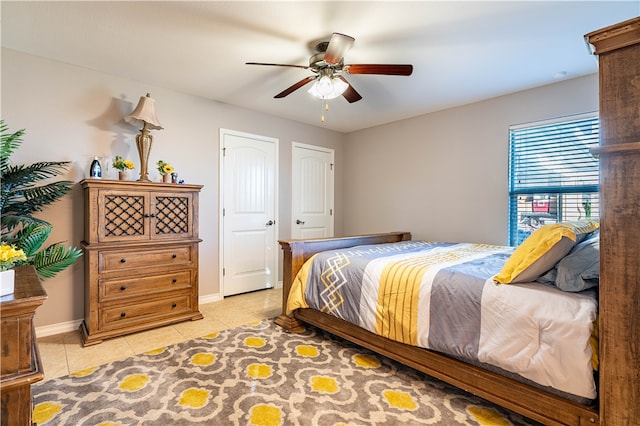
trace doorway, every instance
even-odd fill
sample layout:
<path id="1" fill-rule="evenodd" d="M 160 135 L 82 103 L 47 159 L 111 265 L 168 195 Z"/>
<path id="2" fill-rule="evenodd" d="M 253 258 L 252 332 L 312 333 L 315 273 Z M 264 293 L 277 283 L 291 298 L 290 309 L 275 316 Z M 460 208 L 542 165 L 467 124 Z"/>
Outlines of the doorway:
<path id="1" fill-rule="evenodd" d="M 221 292 L 224 297 L 273 287 L 277 281 L 277 208 L 277 175 L 278 139 L 225 129 L 220 129 L 220 219 L 220 238 Z"/>
<path id="2" fill-rule="evenodd" d="M 293 239 L 303 239 L 333 237 L 334 227 L 333 205 L 334 201 L 334 150 L 327 148 L 292 142 L 292 215 L 291 234 Z"/>

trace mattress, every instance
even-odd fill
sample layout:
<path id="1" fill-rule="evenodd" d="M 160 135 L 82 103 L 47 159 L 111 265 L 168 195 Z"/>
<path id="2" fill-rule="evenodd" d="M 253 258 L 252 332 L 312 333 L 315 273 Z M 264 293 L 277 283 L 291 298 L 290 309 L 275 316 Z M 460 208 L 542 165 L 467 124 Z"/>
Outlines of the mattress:
<path id="1" fill-rule="evenodd" d="M 381 336 L 404 343 L 441 352 L 474 363 L 487 364 L 517 375 L 542 386 L 587 399 L 596 398 L 596 387 L 591 362 L 592 352 L 589 342 L 597 312 L 597 300 L 595 291 L 570 293 L 542 283 L 497 284 L 492 279 L 513 252 L 513 248 L 480 244 L 419 241 L 407 241 L 396 243 L 355 247 L 316 254 L 304 264 L 292 285 L 287 308 L 289 313 L 298 308 L 312 308 L 335 316 Z"/>

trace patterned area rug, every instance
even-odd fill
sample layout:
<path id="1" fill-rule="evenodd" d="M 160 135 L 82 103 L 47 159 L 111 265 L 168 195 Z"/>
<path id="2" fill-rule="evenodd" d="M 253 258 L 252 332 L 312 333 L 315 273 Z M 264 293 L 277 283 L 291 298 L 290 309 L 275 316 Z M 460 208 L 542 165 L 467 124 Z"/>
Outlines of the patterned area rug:
<path id="1" fill-rule="evenodd" d="M 303 334 L 286 333 L 269 320 L 224 331 L 34 385 L 34 420 L 39 425 L 255 425 L 266 426 L 289 425 L 493 425 L 537 425 L 531 421 L 371 352 L 311 327 Z"/>

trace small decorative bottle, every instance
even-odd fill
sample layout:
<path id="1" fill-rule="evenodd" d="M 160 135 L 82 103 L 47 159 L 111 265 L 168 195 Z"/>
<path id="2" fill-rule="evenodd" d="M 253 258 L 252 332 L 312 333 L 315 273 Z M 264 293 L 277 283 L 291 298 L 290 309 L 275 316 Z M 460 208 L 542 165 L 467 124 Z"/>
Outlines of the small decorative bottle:
<path id="1" fill-rule="evenodd" d="M 100 163 L 98 158 L 96 155 L 93 160 L 90 167 L 90 177 L 93 178 L 101 178 L 102 174 L 102 171 Z"/>

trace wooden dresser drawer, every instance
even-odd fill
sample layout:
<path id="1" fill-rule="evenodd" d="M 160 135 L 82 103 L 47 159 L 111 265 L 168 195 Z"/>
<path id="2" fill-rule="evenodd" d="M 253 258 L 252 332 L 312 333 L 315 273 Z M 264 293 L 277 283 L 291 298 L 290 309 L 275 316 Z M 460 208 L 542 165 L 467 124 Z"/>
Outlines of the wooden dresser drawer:
<path id="1" fill-rule="evenodd" d="M 192 284 L 192 274 L 191 270 L 181 270 L 172 273 L 164 274 L 137 276 L 115 279 L 101 280 L 99 284 L 100 292 L 99 294 L 100 302 L 147 294 L 155 294 L 159 292 L 181 290 L 190 288 Z"/>
<path id="2" fill-rule="evenodd" d="M 103 273 L 121 271 L 133 269 L 157 267 L 162 266 L 185 265 L 191 265 L 193 261 L 193 257 L 192 246 L 181 246 L 177 247 L 156 249 L 149 249 L 142 251 L 124 250 L 110 251 L 99 251 L 99 272 Z"/>
<path id="3" fill-rule="evenodd" d="M 191 312 L 192 307 L 191 304 L 191 292 L 178 292 L 167 297 L 148 299 L 150 298 L 141 299 L 140 303 L 120 304 L 116 306 L 103 306 L 100 310 L 100 325 L 101 329 L 118 328 L 127 325 L 131 325 L 135 323 L 143 323 L 148 321 Z"/>

